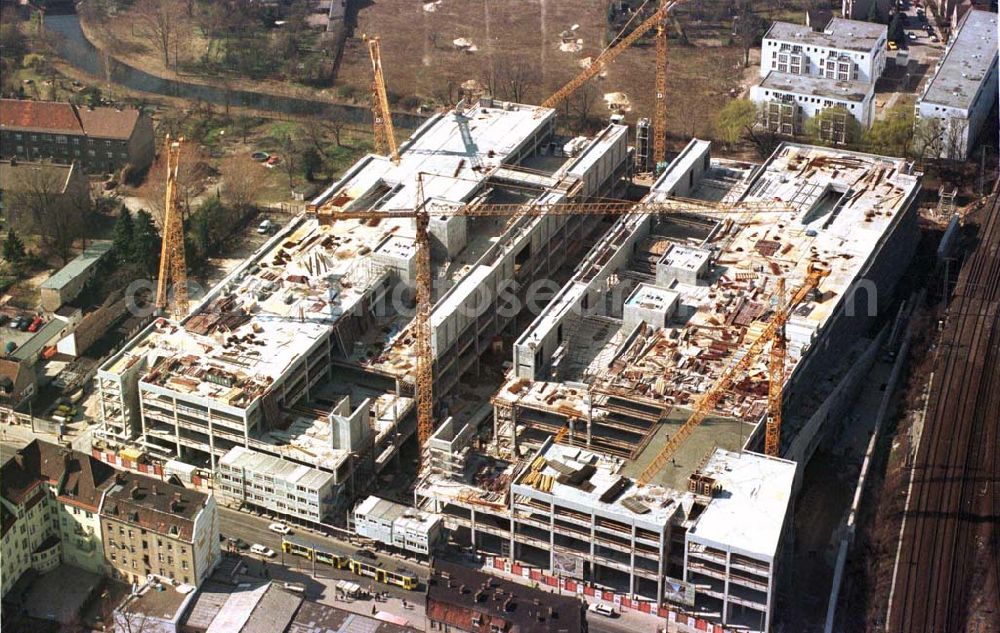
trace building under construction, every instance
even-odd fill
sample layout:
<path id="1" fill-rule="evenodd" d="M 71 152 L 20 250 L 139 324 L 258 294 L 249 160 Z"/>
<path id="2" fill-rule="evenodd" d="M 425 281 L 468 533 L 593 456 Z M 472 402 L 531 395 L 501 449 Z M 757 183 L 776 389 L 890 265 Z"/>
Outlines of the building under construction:
<path id="1" fill-rule="evenodd" d="M 235 446 L 337 474 L 335 494 L 352 491 L 359 474 L 365 482 L 392 461 L 414 429 L 412 304 L 416 270 L 415 220 L 394 218 L 323 222 L 306 214 L 287 225 L 210 292 L 180 321 L 157 319 L 99 369 L 96 379 L 102 423 L 100 437 L 114 444 L 138 443 L 154 457 L 180 459 L 216 471 L 218 460 Z M 335 212 L 413 209 L 421 203 L 437 209 L 500 203 L 518 206 L 620 195 L 629 162 L 628 127 L 612 124 L 593 137 L 570 139 L 555 136 L 555 110 L 484 99 L 432 117 L 398 148 L 398 159 L 369 154 L 310 204 Z M 604 220 L 599 216 L 518 216 L 490 218 L 433 216 L 430 222 L 434 307 L 431 315 L 436 394 L 443 410 L 461 420 L 475 413 L 471 398 L 461 398 L 460 377 L 479 370 L 479 358 L 503 336 L 513 341 L 516 314 L 497 309 L 506 283 L 513 279 L 524 288 L 536 279 L 552 278 Z"/>
<path id="2" fill-rule="evenodd" d="M 478 434 L 455 421 L 446 422 L 428 443 L 429 461 L 415 491 L 420 505 L 444 515 L 446 525 L 481 551 L 627 595 L 716 615 L 721 622 L 768 631 L 799 473 L 824 435 L 842 423 L 843 412 L 879 346 L 868 337 L 914 252 L 920 179 L 903 160 L 783 143 L 762 166 L 711 160 L 709 142 L 694 140 L 654 183 L 648 198 L 683 197 L 735 203 L 776 200 L 782 207 L 719 217 L 632 215 L 620 217 L 583 259 L 568 282 L 514 343 L 511 372 L 494 397 L 493 433 Z M 784 329 L 783 422 L 776 456 L 763 452 L 770 380 L 767 355 L 761 354 L 726 390 L 712 411 L 667 458 L 662 450 L 727 371 L 741 362 L 783 304 L 781 287 L 808 289 L 790 310 Z M 816 269 L 824 271 L 816 286 L 803 286 Z"/>

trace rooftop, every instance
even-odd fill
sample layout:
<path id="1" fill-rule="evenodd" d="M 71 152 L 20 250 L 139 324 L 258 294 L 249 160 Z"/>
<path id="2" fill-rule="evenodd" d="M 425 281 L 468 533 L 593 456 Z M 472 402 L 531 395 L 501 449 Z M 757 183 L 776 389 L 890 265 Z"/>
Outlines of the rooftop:
<path id="1" fill-rule="evenodd" d="M 178 623 L 196 594 L 194 588 L 189 585 L 172 586 L 158 582 L 148 582 L 138 589 L 138 594 L 129 595 L 115 611 L 115 617 L 123 630 L 129 630 L 141 621 L 151 629 L 158 630 L 154 622 Z"/>
<path id="2" fill-rule="evenodd" d="M 0 104 L 0 130 L 18 130 L 75 135 L 85 135 L 100 138 L 127 140 L 131 135 L 139 118 L 139 111 L 133 108 L 119 109 L 107 107 L 89 108 L 79 108 L 69 103 L 6 99 L 1 99 Z"/>
<path id="3" fill-rule="evenodd" d="M 27 172 L 38 173 L 47 181 L 58 181 L 62 183 L 62 192 L 65 192 L 75 168 L 75 164 L 62 164 L 42 162 L 27 162 L 15 160 L 9 161 L 0 161 L 0 190 L 9 190 L 18 186 L 18 179 Z"/>
<path id="4" fill-rule="evenodd" d="M 996 63 L 998 52 L 997 13 L 974 9 L 967 12 L 958 30 L 953 36 L 946 52 L 920 99 L 922 101 L 962 109 L 970 108 L 992 64 Z"/>
<path id="5" fill-rule="evenodd" d="M 112 486 L 106 494 L 102 512 L 122 522 L 134 524 L 159 534 L 170 536 L 192 542 L 194 535 L 194 519 L 210 499 L 206 494 L 188 489 L 132 472 L 119 471 Z"/>
<path id="6" fill-rule="evenodd" d="M 104 490 L 111 484 L 116 470 L 87 454 L 44 441 L 35 440 L 18 450 L 14 457 L 5 462 L 0 470 L 3 497 L 17 502 L 38 483 L 45 483 L 57 487 L 57 494 L 64 500 L 97 510 Z"/>
<path id="7" fill-rule="evenodd" d="M 416 633 L 423 628 L 404 626 L 378 620 L 372 617 L 358 614 L 331 606 L 310 601 L 304 601 L 300 607 L 286 633 Z"/>
<path id="8" fill-rule="evenodd" d="M 710 499 L 707 506 L 688 531 L 688 538 L 703 542 L 713 543 L 728 549 L 756 557 L 770 557 L 776 553 L 792 496 L 796 465 L 792 462 L 751 453 L 741 453 L 719 449 L 714 452 L 700 472 L 704 475 L 713 478 L 722 490 Z"/>
<path id="9" fill-rule="evenodd" d="M 585 604 L 575 596 L 558 595 L 499 578 L 459 565 L 437 560 L 428 581 L 427 596 L 427 618 L 432 621 L 443 622 L 457 629 L 468 630 L 470 626 L 470 613 L 482 614 L 484 625 L 482 631 L 496 622 L 502 630 L 512 633 L 552 633 L 584 630 Z M 509 628 L 504 627 L 504 623 L 509 623 Z"/>
<path id="10" fill-rule="evenodd" d="M 764 37 L 765 40 L 775 40 L 813 46 L 868 52 L 882 45 L 887 36 L 887 26 L 868 22 L 837 18 L 833 18 L 822 31 L 815 31 L 810 26 L 778 21 L 774 22 Z"/>
<path id="11" fill-rule="evenodd" d="M 92 241 L 78 256 L 77 256 L 43 282 L 40 287 L 43 289 L 60 290 L 93 267 L 111 250 L 112 244 L 111 240 Z"/>
<path id="12" fill-rule="evenodd" d="M 766 89 L 838 100 L 862 103 L 874 90 L 874 85 L 859 81 L 838 81 L 820 77 L 780 72 L 772 70 L 761 82 L 760 87 Z"/>
<path id="13" fill-rule="evenodd" d="M 252 472 L 266 474 L 276 479 L 283 480 L 293 485 L 301 485 L 311 489 L 319 489 L 334 476 L 330 473 L 239 446 L 235 446 L 220 459 L 219 464 L 248 470 Z"/>

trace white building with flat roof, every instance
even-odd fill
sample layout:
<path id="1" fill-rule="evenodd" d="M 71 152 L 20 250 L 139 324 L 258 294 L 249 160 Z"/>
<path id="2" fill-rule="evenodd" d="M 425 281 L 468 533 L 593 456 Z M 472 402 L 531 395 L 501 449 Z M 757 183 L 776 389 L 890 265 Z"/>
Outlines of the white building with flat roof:
<path id="1" fill-rule="evenodd" d="M 760 83 L 751 89 L 750 99 L 764 108 L 765 126 L 772 131 L 788 135 L 802 133 L 806 120 L 830 108 L 843 108 L 863 129 L 870 127 L 875 117 L 874 85 L 884 70 L 886 61 L 887 26 L 835 17 L 820 33 L 807 26 L 775 21 L 764 37 L 761 48 Z M 820 130 L 826 139 L 839 140 L 840 126 L 832 126 L 830 130 Z"/>
<path id="2" fill-rule="evenodd" d="M 290 518 L 311 523 L 319 523 L 333 513 L 334 503 L 344 482 L 338 482 L 336 474 L 313 468 L 284 459 L 238 446 L 229 450 L 218 462 L 217 482 L 215 488 L 221 503 L 234 505 L 245 504 Z"/>
<path id="3" fill-rule="evenodd" d="M 355 531 L 358 535 L 391 547 L 427 556 L 441 536 L 442 522 L 440 515 L 423 511 L 374 496 L 369 496 L 358 504 L 354 510 L 354 519 Z"/>
<path id="4" fill-rule="evenodd" d="M 998 25 L 996 13 L 973 9 L 965 14 L 957 30 L 953 32 L 944 55 L 939 62 L 932 78 L 926 85 L 915 106 L 917 117 L 923 121 L 937 121 L 939 136 L 937 147 L 940 157 L 961 160 L 968 158 L 987 117 L 997 99 L 998 87 Z"/>

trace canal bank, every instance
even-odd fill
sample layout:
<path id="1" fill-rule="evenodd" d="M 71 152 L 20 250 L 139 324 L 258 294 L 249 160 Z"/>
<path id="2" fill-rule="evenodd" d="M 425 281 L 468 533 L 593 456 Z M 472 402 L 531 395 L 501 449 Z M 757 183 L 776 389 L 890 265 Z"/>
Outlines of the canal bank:
<path id="1" fill-rule="evenodd" d="M 126 64 L 100 49 L 87 38 L 76 12 L 45 16 L 45 28 L 54 36 L 50 39 L 56 51 L 65 62 L 77 70 L 112 84 L 116 84 L 137 92 L 205 102 L 224 107 L 238 107 L 290 116 L 314 116 L 340 120 L 355 124 L 371 124 L 371 112 L 368 106 L 334 103 L 313 99 L 272 94 L 211 84 L 160 77 Z M 393 119 L 397 127 L 414 129 L 425 121 L 426 117 L 412 113 L 394 112 Z"/>

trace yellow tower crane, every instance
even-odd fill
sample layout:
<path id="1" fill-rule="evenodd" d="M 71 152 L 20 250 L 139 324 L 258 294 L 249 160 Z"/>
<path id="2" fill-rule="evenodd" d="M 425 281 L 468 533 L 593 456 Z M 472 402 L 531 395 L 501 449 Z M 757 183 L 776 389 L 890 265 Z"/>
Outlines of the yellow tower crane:
<path id="1" fill-rule="evenodd" d="M 785 308 L 784 301 L 785 284 L 783 277 L 778 277 L 775 294 L 775 313 L 774 320 L 778 323 L 771 345 L 768 369 L 769 382 L 768 387 L 768 415 L 765 430 L 765 453 L 770 456 L 778 456 L 780 451 L 780 431 L 782 420 L 782 391 L 784 379 L 784 369 L 786 352 L 785 325 L 788 314 Z"/>
<path id="2" fill-rule="evenodd" d="M 547 108 L 553 108 L 557 106 L 582 85 L 605 69 L 609 63 L 640 39 L 653 28 L 659 28 L 663 33 L 664 42 L 663 49 L 664 61 L 666 56 L 664 21 L 669 11 L 676 5 L 678 1 L 664 2 L 658 9 L 629 34 L 600 53 L 585 70 L 568 82 L 543 102 L 541 106 Z M 664 75 L 664 93 L 665 91 L 665 73 Z"/>
<path id="3" fill-rule="evenodd" d="M 653 128 L 653 163 L 654 169 L 666 160 L 666 143 L 667 109 L 666 99 L 667 85 L 667 34 L 665 22 L 666 18 L 666 9 L 663 15 L 657 24 L 656 43 L 655 94 Z M 667 9 L 667 1 L 663 0 L 662 8 Z"/>
<path id="4" fill-rule="evenodd" d="M 791 300 L 785 305 L 775 310 L 774 315 L 763 331 L 752 343 L 740 359 L 725 369 L 717 381 L 709 391 L 702 396 L 688 419 L 664 445 L 660 452 L 641 473 L 637 479 L 639 485 L 647 485 L 668 462 L 677 449 L 714 410 L 717 405 L 738 379 L 758 358 L 768 343 L 773 341 L 775 337 L 782 329 L 790 313 L 813 289 L 817 288 L 821 280 L 829 274 L 828 270 L 810 265 L 804 282 L 795 292 Z M 779 401 L 781 397 L 779 386 L 776 391 Z M 780 429 L 776 427 L 775 432 L 780 434 Z M 773 394 L 768 400 L 773 403 Z"/>
<path id="5" fill-rule="evenodd" d="M 172 295 L 173 303 L 172 317 L 179 319 L 188 313 L 188 302 L 187 273 L 184 245 L 183 219 L 177 202 L 177 176 L 183 138 L 173 142 L 168 134 L 165 143 L 166 175 L 165 200 L 161 252 L 157 285 L 156 307 L 159 312 L 166 313 Z"/>
<path id="6" fill-rule="evenodd" d="M 376 37 L 366 38 L 373 70 L 372 93 L 372 111 L 374 146 L 376 153 L 388 155 L 395 164 L 399 164 L 399 155 L 392 120 L 380 51 L 380 38 Z"/>
<path id="7" fill-rule="evenodd" d="M 434 415 L 432 334 L 430 320 L 432 308 L 431 293 L 432 278 L 428 229 L 431 215 L 446 217 L 481 217 L 567 215 L 675 214 L 696 213 L 705 215 L 756 212 L 787 212 L 793 208 L 776 200 L 727 204 L 677 198 L 656 201 L 636 202 L 608 199 L 597 201 L 538 204 L 484 204 L 455 207 L 430 208 L 423 195 L 423 178 L 417 177 L 417 209 L 355 210 L 335 210 L 331 204 L 322 205 L 309 211 L 323 223 L 351 220 L 366 221 L 400 218 L 413 218 L 416 223 L 415 249 L 417 310 L 412 326 L 415 343 L 415 393 L 417 409 L 417 435 L 419 446 L 423 447 L 435 429 Z"/>

